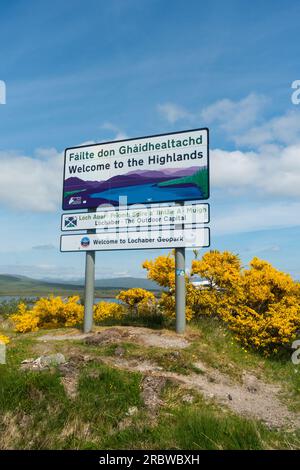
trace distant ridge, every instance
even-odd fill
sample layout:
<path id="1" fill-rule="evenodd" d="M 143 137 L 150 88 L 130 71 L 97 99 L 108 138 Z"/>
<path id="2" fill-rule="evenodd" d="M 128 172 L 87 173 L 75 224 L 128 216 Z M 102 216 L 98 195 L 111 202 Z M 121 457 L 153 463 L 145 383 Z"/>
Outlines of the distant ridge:
<path id="1" fill-rule="evenodd" d="M 48 295 L 52 293 L 56 295 L 70 295 L 76 293 L 82 294 L 83 290 L 84 280 L 82 279 L 70 281 L 66 281 L 58 279 L 46 279 L 40 280 L 20 275 L 0 274 L 0 296 L 35 296 Z M 128 277 L 118 277 L 107 279 L 97 279 L 95 282 L 96 292 L 96 296 L 101 297 L 112 297 L 121 289 L 126 289 L 134 287 L 144 288 L 144 289 L 156 291 L 160 290 L 159 286 L 150 280 L 142 278 Z"/>

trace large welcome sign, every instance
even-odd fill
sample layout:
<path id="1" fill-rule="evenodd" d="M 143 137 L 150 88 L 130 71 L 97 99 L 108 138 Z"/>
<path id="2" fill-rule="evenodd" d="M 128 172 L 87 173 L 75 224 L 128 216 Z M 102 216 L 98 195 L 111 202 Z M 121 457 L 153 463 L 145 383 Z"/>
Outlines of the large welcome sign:
<path id="1" fill-rule="evenodd" d="M 63 210 L 68 210 L 94 208 L 104 204 L 116 206 L 123 205 L 159 203 L 209 199 L 209 188 L 208 129 L 204 128 L 169 134 L 157 135 L 103 143 L 66 149 L 65 154 L 63 196 Z"/>

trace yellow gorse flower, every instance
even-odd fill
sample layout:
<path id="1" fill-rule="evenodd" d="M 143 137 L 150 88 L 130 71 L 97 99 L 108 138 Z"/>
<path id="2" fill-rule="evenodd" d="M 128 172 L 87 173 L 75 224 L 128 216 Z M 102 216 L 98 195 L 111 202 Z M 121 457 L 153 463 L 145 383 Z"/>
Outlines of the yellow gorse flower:
<path id="1" fill-rule="evenodd" d="M 267 354 L 271 352 L 275 353 L 292 342 L 300 333 L 300 285 L 287 274 L 277 270 L 268 262 L 255 258 L 251 262 L 248 269 L 243 269 L 239 257 L 233 253 L 227 252 L 212 251 L 204 254 L 201 260 L 193 260 L 191 275 L 195 274 L 208 281 L 208 288 L 198 289 L 194 287 L 187 275 L 186 278 L 186 315 L 188 319 L 206 315 L 219 317 L 235 334 L 235 338 L 240 341 L 246 349 L 252 348 L 262 350 Z M 161 311 L 167 315 L 175 317 L 174 280 L 174 265 L 171 255 L 167 256 L 159 256 L 156 260 L 146 261 L 143 265 L 148 272 L 148 278 L 158 282 L 161 286 L 169 288 L 168 292 L 164 292 L 161 296 L 159 304 Z"/>
<path id="2" fill-rule="evenodd" d="M 5 345 L 9 343 L 10 341 L 8 337 L 2 334 L 0 334 L 0 344 L 5 344 Z"/>
<path id="3" fill-rule="evenodd" d="M 11 317 L 15 324 L 16 331 L 24 333 L 24 332 L 37 331 L 41 328 L 56 328 L 64 326 L 75 326 L 83 321 L 83 307 L 79 302 L 79 296 L 73 296 L 66 299 L 59 297 L 50 296 L 49 298 L 41 298 L 35 303 L 31 309 L 28 309 L 26 305 L 22 303 L 19 304 L 17 313 L 13 314 Z"/>

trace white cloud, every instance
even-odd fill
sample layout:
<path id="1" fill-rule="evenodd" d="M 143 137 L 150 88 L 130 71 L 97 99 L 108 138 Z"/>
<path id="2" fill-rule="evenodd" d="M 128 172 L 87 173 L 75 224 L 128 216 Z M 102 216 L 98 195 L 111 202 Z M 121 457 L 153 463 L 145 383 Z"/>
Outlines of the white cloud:
<path id="1" fill-rule="evenodd" d="M 63 154 L 58 152 L 54 149 L 37 149 L 34 157 L 27 156 L 10 151 L 0 151 L 0 163 L 1 167 L 0 176 L 0 197 L 1 203 L 15 209 L 20 209 L 32 211 L 43 212 L 53 211 L 57 209 L 61 198 L 63 165 Z"/>
<path id="2" fill-rule="evenodd" d="M 289 145 L 300 142 L 300 111 L 296 110 L 292 110 L 287 112 L 281 116 L 274 117 L 260 126 L 252 127 L 245 132 L 234 136 L 234 141 L 239 145 L 245 145 L 255 147 L 259 147 L 266 144 L 273 143 L 279 143 Z"/>
<path id="3" fill-rule="evenodd" d="M 208 126 L 213 125 L 218 127 L 228 134 L 228 137 L 234 140 L 239 136 L 262 120 L 262 113 L 268 102 L 268 100 L 264 95 L 260 95 L 255 93 L 252 93 L 238 101 L 227 99 L 219 100 L 199 111 L 192 112 L 187 110 L 175 103 L 169 102 L 157 105 L 157 108 L 160 114 L 171 124 L 181 120 L 187 120 L 195 123 L 202 122 Z"/>
<path id="4" fill-rule="evenodd" d="M 117 126 L 110 122 L 105 122 L 101 127 L 101 129 L 112 131 L 115 135 L 113 140 L 120 140 L 128 138 L 127 134 L 121 129 Z"/>
<path id="5" fill-rule="evenodd" d="M 246 192 L 252 189 L 266 195 L 274 195 L 284 197 L 300 197 L 300 145 L 292 145 L 294 146 L 283 147 L 277 146 L 265 147 L 255 152 L 229 151 L 217 149 L 211 151 L 211 181 L 212 187 L 217 187 L 230 192 L 237 190 Z"/>
<path id="6" fill-rule="evenodd" d="M 181 107 L 175 103 L 167 103 L 158 105 L 157 109 L 164 118 L 172 124 L 178 121 L 183 120 L 189 121 L 196 124 L 200 122 L 214 129 L 221 129 L 225 134 L 227 139 L 232 141 L 241 148 L 246 146 L 255 149 L 259 148 L 266 145 L 292 145 L 300 142 L 300 110 L 296 109 L 290 110 L 280 115 L 264 121 L 263 113 L 269 101 L 266 96 L 252 93 L 245 97 L 236 101 L 228 99 L 219 100 L 204 108 L 200 111 L 194 111 L 192 112 Z"/>
<path id="7" fill-rule="evenodd" d="M 25 155 L 14 151 L 0 151 L 0 197 L 1 205 L 16 210 L 22 210 L 36 212 L 52 212 L 58 209 L 61 203 L 63 179 L 63 163 L 64 159 L 63 152 L 59 152 L 54 148 L 39 148 L 34 151 L 32 156 Z M 106 123 L 101 128 L 111 130 L 116 133 L 115 140 L 127 138 L 126 134 L 112 124 Z M 84 143 L 78 143 L 78 146 L 95 144 L 96 142 L 91 140 Z M 100 138 L 97 142 L 101 142 Z"/>
<path id="8" fill-rule="evenodd" d="M 185 119 L 189 119 L 193 118 L 193 114 L 189 113 L 183 108 L 173 103 L 168 102 L 170 103 L 158 104 L 157 108 L 159 112 L 168 122 L 172 124 L 180 120 Z"/>
<path id="9" fill-rule="evenodd" d="M 222 99 L 203 109 L 201 113 L 201 118 L 207 125 L 215 123 L 222 129 L 229 133 L 235 133 L 247 128 L 257 122 L 258 119 L 267 102 L 267 100 L 265 96 L 253 93 L 238 101 L 234 101 L 229 99 Z"/>
<path id="10" fill-rule="evenodd" d="M 227 138 L 236 144 L 241 147 L 246 146 L 253 149 L 272 144 L 291 145 L 300 142 L 300 111 L 297 109 L 289 110 L 283 114 L 264 121 L 262 115 L 269 100 L 264 96 L 253 93 L 238 101 L 224 99 L 216 102 L 202 110 L 201 115 L 202 121 L 209 125 L 217 126 L 227 134 Z"/>
<path id="11" fill-rule="evenodd" d="M 232 188 L 249 186 L 253 186 L 259 177 L 260 167 L 260 162 L 257 154 L 249 152 L 247 154 L 240 151 L 228 151 L 219 149 L 211 150 L 211 178 L 212 186 L 231 189 Z"/>
<path id="12" fill-rule="evenodd" d="M 296 214 L 300 214 L 300 203 L 298 202 L 291 203 L 285 202 L 275 203 L 263 204 L 258 207 L 245 207 L 244 205 L 238 208 L 228 210 L 218 214 L 215 214 L 212 220 L 211 225 L 213 232 L 218 235 L 256 231 L 273 228 L 272 229 L 287 227 L 291 227 L 300 224 L 296 217 Z"/>

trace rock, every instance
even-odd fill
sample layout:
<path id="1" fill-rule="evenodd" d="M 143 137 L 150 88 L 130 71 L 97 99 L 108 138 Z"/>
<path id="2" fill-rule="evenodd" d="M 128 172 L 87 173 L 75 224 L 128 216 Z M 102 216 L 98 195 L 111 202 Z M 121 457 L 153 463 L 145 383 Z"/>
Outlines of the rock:
<path id="1" fill-rule="evenodd" d="M 29 358 L 24 360 L 20 363 L 23 365 L 29 364 L 34 362 L 36 360 L 33 358 Z"/>
<path id="2" fill-rule="evenodd" d="M 185 395 L 182 397 L 182 401 L 186 403 L 193 403 L 194 401 L 194 397 L 191 395 L 187 395 L 189 394 Z"/>
<path id="3" fill-rule="evenodd" d="M 126 415 L 128 416 L 132 416 L 138 413 L 138 408 L 135 406 L 131 407 L 130 407 L 127 412 Z"/>
<path id="4" fill-rule="evenodd" d="M 63 354 L 59 353 L 55 354 L 53 354 L 46 356 L 41 356 L 36 359 L 31 358 L 26 360 L 22 361 L 21 366 L 22 369 L 37 370 L 42 370 L 50 368 L 51 366 L 55 366 L 60 365 L 66 363 L 66 360 Z"/>
<path id="5" fill-rule="evenodd" d="M 59 353 L 55 353 L 57 354 L 53 354 L 46 356 L 42 356 L 39 358 L 41 365 L 46 367 L 53 366 L 61 364 L 63 364 L 67 361 L 66 360 L 63 354 Z"/>

